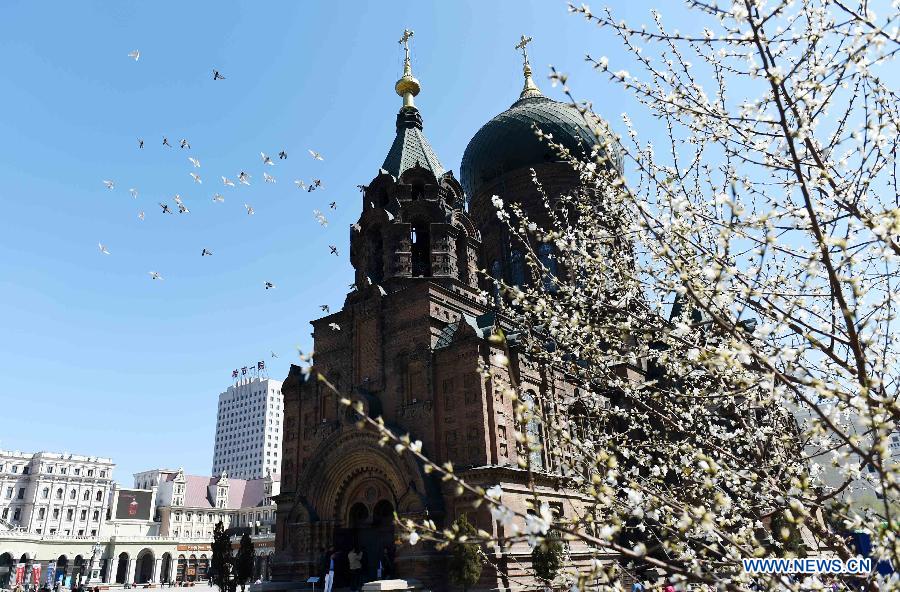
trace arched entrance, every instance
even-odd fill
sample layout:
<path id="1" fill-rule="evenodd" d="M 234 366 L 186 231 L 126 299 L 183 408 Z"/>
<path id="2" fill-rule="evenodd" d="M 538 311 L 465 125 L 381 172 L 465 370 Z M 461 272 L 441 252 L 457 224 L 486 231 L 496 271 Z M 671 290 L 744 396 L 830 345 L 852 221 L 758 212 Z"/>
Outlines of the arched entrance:
<path id="1" fill-rule="evenodd" d="M 141 584 L 150 582 L 152 580 L 154 563 L 155 559 L 152 552 L 148 549 L 143 549 L 137 556 L 134 578 L 136 582 Z"/>
<path id="2" fill-rule="evenodd" d="M 169 583 L 171 577 L 172 557 L 170 553 L 167 552 L 162 555 L 161 568 L 161 572 L 159 575 L 158 580 L 162 583 Z"/>
<path id="3" fill-rule="evenodd" d="M 58 557 L 56 564 L 55 577 L 55 582 L 64 582 L 67 574 L 68 568 L 68 560 L 65 554 Z"/>
<path id="4" fill-rule="evenodd" d="M 185 581 L 186 575 L 186 568 L 187 568 L 185 555 L 181 554 L 177 558 L 175 582 L 181 582 Z"/>
<path id="5" fill-rule="evenodd" d="M 31 556 L 27 553 L 21 555 L 18 563 L 24 564 L 24 571 L 23 575 L 24 579 L 22 583 L 27 585 L 31 583 L 32 570 L 32 566 L 33 562 Z"/>
<path id="6" fill-rule="evenodd" d="M 197 580 L 205 580 L 208 578 L 209 562 L 206 554 L 201 554 L 198 561 L 197 570 Z"/>
<path id="7" fill-rule="evenodd" d="M 118 557 L 115 580 L 115 583 L 123 584 L 126 583 L 128 573 L 129 555 L 125 552 L 121 552 Z"/>
<path id="8" fill-rule="evenodd" d="M 188 559 L 187 563 L 186 580 L 192 582 L 197 581 L 197 559 L 195 554 L 191 554 Z"/>
<path id="9" fill-rule="evenodd" d="M 14 576 L 14 563 L 12 555 L 7 552 L 0 555 L 0 588 L 13 588 L 10 584 L 12 576 Z"/>
<path id="10" fill-rule="evenodd" d="M 335 542 L 337 548 L 346 552 L 355 547 L 364 552 L 363 581 L 375 580 L 377 575 L 379 559 L 385 551 L 393 557 L 394 530 L 393 525 L 394 505 L 384 497 L 388 492 L 384 484 L 373 480 L 369 480 L 358 487 L 351 499 L 357 499 L 350 506 L 345 522 L 347 528 L 337 529 L 335 533 Z"/>
<path id="11" fill-rule="evenodd" d="M 84 559 L 82 555 L 77 555 L 74 559 L 73 563 L 72 576 L 72 583 L 76 585 L 81 582 L 81 577 L 84 575 L 85 565 Z"/>

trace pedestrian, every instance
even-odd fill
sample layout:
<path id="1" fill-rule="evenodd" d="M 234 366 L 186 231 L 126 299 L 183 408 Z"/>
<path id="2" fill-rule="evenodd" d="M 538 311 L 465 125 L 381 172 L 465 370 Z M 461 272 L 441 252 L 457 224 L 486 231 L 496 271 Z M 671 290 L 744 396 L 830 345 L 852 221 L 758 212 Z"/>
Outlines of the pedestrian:
<path id="1" fill-rule="evenodd" d="M 379 580 L 384 579 L 392 579 L 394 574 L 393 569 L 393 563 L 390 557 L 389 547 L 385 545 L 382 550 L 378 565 L 378 571 L 377 576 Z"/>
<path id="2" fill-rule="evenodd" d="M 336 561 L 338 553 L 332 548 L 327 558 L 327 570 L 325 578 L 325 583 L 324 592 L 332 592 L 334 581 Z"/>
<path id="3" fill-rule="evenodd" d="M 354 545 L 354 546 L 347 556 L 348 560 L 349 568 L 351 579 L 350 586 L 351 592 L 358 592 L 360 588 L 362 568 L 363 553 L 359 549 L 358 545 Z"/>

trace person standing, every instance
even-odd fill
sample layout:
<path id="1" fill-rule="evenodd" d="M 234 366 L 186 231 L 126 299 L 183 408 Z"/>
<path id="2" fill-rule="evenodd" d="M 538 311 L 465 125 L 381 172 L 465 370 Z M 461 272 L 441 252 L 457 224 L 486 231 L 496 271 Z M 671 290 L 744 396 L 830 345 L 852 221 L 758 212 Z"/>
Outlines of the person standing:
<path id="1" fill-rule="evenodd" d="M 327 555 L 327 571 L 325 577 L 325 581 L 324 592 L 332 592 L 334 581 L 337 552 L 332 547 Z"/>
<path id="2" fill-rule="evenodd" d="M 354 545 L 353 549 L 347 555 L 351 578 L 351 582 L 350 586 L 351 592 L 359 592 L 361 580 L 363 554 L 358 545 Z"/>
<path id="3" fill-rule="evenodd" d="M 377 572 L 378 579 L 392 579 L 394 576 L 393 567 L 388 546 L 384 546 L 382 550 L 378 565 L 378 574 Z"/>

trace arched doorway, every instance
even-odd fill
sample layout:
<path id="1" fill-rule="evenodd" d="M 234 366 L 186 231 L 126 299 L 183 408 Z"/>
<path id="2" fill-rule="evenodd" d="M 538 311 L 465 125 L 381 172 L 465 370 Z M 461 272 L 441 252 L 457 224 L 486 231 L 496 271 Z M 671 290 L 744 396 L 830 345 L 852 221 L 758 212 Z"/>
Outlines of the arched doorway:
<path id="1" fill-rule="evenodd" d="M 64 582 L 67 574 L 68 568 L 68 560 L 65 554 L 58 557 L 56 564 L 55 577 L 55 582 Z"/>
<path id="2" fill-rule="evenodd" d="M 208 577 L 209 564 L 207 556 L 205 554 L 201 554 L 198 561 L 197 572 L 197 580 L 206 580 Z"/>
<path id="3" fill-rule="evenodd" d="M 0 588 L 13 588 L 10 584 L 12 576 L 14 575 L 14 563 L 12 555 L 7 552 L 0 555 Z"/>
<path id="4" fill-rule="evenodd" d="M 148 549 L 143 549 L 137 556 L 134 578 L 136 582 L 141 584 L 150 582 L 152 580 L 154 563 L 155 559 L 152 552 Z"/>
<path id="5" fill-rule="evenodd" d="M 24 579 L 22 583 L 25 584 L 29 584 L 33 582 L 31 582 L 32 570 L 32 564 L 33 562 L 31 556 L 27 553 L 21 555 L 18 563 L 24 564 L 24 571 L 23 575 Z"/>
<path id="6" fill-rule="evenodd" d="M 115 583 L 123 584 L 126 583 L 128 573 L 129 555 L 125 552 L 119 553 L 115 579 Z"/>
<path id="7" fill-rule="evenodd" d="M 191 554 L 188 559 L 187 563 L 186 580 L 192 582 L 197 581 L 197 559 L 195 554 Z"/>
<path id="8" fill-rule="evenodd" d="M 82 555 L 77 555 L 74 559 L 73 563 L 72 576 L 72 583 L 76 585 L 80 582 L 82 577 L 84 573 L 85 564 L 84 559 Z"/>
<path id="9" fill-rule="evenodd" d="M 170 553 L 167 552 L 162 555 L 161 568 L 161 572 L 158 578 L 159 582 L 164 583 L 169 583 L 171 577 L 172 557 Z"/>
<path id="10" fill-rule="evenodd" d="M 175 582 L 181 582 L 185 581 L 186 575 L 186 559 L 184 555 L 180 554 L 177 560 Z"/>

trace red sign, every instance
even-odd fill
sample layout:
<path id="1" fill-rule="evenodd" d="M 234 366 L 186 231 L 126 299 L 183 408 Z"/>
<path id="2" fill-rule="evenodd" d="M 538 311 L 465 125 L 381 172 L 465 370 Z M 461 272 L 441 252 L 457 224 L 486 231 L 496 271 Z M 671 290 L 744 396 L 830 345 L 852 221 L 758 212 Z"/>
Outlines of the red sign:
<path id="1" fill-rule="evenodd" d="M 19 563 L 16 567 L 16 584 L 20 584 L 20 583 L 24 584 L 25 574 L 25 563 Z"/>
<path id="2" fill-rule="evenodd" d="M 34 585 L 40 582 L 41 567 L 40 564 L 32 564 L 32 576 L 31 581 Z"/>

